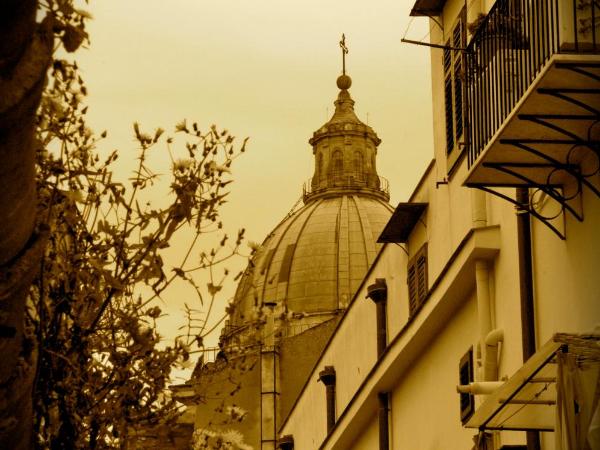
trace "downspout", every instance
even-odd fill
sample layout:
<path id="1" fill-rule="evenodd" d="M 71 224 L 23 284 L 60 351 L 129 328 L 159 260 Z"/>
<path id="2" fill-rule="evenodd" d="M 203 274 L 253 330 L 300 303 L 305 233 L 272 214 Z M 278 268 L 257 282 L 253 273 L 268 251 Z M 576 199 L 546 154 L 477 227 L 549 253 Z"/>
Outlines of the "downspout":
<path id="1" fill-rule="evenodd" d="M 516 201 L 524 207 L 517 209 L 517 235 L 518 257 L 520 302 L 522 337 L 522 344 L 523 362 L 525 362 L 536 352 L 534 305 L 533 276 L 531 230 L 530 217 L 526 209 L 529 205 L 529 193 L 528 188 L 516 188 Z M 539 432 L 535 431 L 527 431 L 527 446 L 528 450 L 541 450 Z"/>
<path id="2" fill-rule="evenodd" d="M 375 303 L 376 307 L 377 340 L 377 357 L 380 358 L 386 350 L 387 344 L 387 319 L 386 315 L 387 299 L 387 287 L 385 279 L 381 278 L 377 278 L 373 284 L 369 285 L 367 289 L 368 291 L 367 298 L 369 298 Z"/>
<path id="3" fill-rule="evenodd" d="M 487 217 L 486 196 L 485 192 L 479 189 L 472 188 L 471 191 L 471 208 L 472 224 L 473 228 L 478 228 L 487 226 Z"/>
<path id="4" fill-rule="evenodd" d="M 495 329 L 486 335 L 484 342 L 485 344 L 484 376 L 484 380 L 492 382 L 498 380 L 499 376 L 498 371 L 498 353 L 499 343 L 504 341 L 504 333 L 502 329 Z"/>
<path id="5" fill-rule="evenodd" d="M 336 420 L 336 374 L 334 366 L 326 366 L 319 374 L 319 380 L 326 386 L 326 403 L 327 433 L 329 434 L 335 426 Z"/>
<path id="6" fill-rule="evenodd" d="M 499 344 L 503 339 L 503 330 L 493 330 L 492 315 L 492 302 L 490 297 L 489 274 L 489 270 L 488 261 L 481 259 L 475 261 L 477 303 L 479 334 L 479 339 L 477 352 L 479 371 L 477 379 L 485 381 L 494 381 L 498 380 L 498 350 Z M 485 192 L 474 188 L 471 192 L 472 218 L 472 225 L 474 229 L 487 226 L 487 218 L 486 197 Z"/>
<path id="7" fill-rule="evenodd" d="M 479 337 L 478 342 L 479 352 L 481 359 L 478 363 L 479 367 L 485 367 L 487 355 L 485 343 L 485 339 L 492 329 L 490 300 L 489 289 L 489 270 L 487 261 L 482 259 L 475 260 L 475 268 L 476 290 Z M 486 379 L 480 369 L 480 374 L 479 379 Z"/>
<path id="8" fill-rule="evenodd" d="M 489 276 L 489 270 L 488 261 L 481 259 L 475 260 L 476 284 L 477 305 L 479 332 L 479 340 L 477 349 L 478 369 L 478 375 L 476 379 L 486 381 L 494 381 L 498 380 L 498 348 L 499 344 L 503 339 L 503 330 L 493 330 L 492 309 L 492 302 L 490 297 Z M 487 217 L 486 196 L 485 192 L 477 189 L 471 189 L 472 225 L 474 229 L 487 226 Z"/>
<path id="9" fill-rule="evenodd" d="M 379 450 L 389 450 L 389 394 L 386 392 L 379 392 L 378 395 L 378 400 L 379 406 L 378 410 L 379 430 Z"/>

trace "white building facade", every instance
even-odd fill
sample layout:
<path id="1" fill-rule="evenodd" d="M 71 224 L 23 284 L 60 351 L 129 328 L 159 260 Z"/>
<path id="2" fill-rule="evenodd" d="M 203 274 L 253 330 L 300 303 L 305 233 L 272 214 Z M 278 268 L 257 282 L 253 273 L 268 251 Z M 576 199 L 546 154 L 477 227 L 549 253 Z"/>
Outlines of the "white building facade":
<path id="1" fill-rule="evenodd" d="M 600 343 L 600 174 L 600 5 L 576 0 L 501 0 L 497 1 L 417 0 L 411 14 L 430 17 L 434 140 L 434 158 L 407 203 L 399 204 L 379 239 L 383 245 L 279 430 L 280 449 L 587 449 L 600 447 Z"/>

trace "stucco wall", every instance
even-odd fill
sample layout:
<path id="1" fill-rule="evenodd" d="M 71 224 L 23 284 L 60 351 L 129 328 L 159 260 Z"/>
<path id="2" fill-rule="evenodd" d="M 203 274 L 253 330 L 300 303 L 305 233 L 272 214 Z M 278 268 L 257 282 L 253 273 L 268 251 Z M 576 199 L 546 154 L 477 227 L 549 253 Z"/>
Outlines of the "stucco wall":
<path id="1" fill-rule="evenodd" d="M 316 362 L 339 320 L 338 316 L 325 322 L 302 333 L 282 340 L 280 346 L 280 384 L 281 388 L 280 397 L 280 416 L 282 420 L 286 417 L 310 374 Z"/>
<path id="2" fill-rule="evenodd" d="M 352 444 L 351 450 L 373 450 L 379 448 L 379 434 L 378 421 L 378 417 L 375 413 L 369 423 L 369 424 L 356 442 Z"/>
<path id="3" fill-rule="evenodd" d="M 261 393 L 260 380 L 260 363 L 258 353 L 251 353 L 243 357 L 238 358 L 217 369 L 203 371 L 198 379 L 192 380 L 202 400 L 196 408 L 196 416 L 195 429 L 218 429 L 223 430 L 234 429 L 239 431 L 244 437 L 244 442 L 256 448 L 260 448 L 260 427 L 261 423 L 260 408 L 260 397 Z M 228 419 L 227 406 L 239 406 L 248 413 L 241 422 L 232 422 Z"/>
<path id="4" fill-rule="evenodd" d="M 542 344 L 549 339 L 554 332 L 591 332 L 595 327 L 600 326 L 600 233 L 600 199 L 584 187 L 582 202 L 584 221 L 580 222 L 567 213 L 565 217 L 566 241 L 562 241 L 538 221 L 533 222 L 534 279 L 537 323 L 537 336 L 538 344 Z"/>
<path id="5" fill-rule="evenodd" d="M 455 388 L 458 383 L 458 366 L 461 357 L 477 339 L 476 329 L 471 326 L 477 320 L 476 300 L 472 293 L 465 305 L 454 314 L 448 324 L 428 346 L 426 351 L 410 364 L 410 370 L 405 373 L 393 390 L 391 402 L 392 406 L 391 423 L 393 449 L 412 449 L 431 450 L 435 449 L 454 450 L 464 450 L 472 447 L 472 436 L 476 431 L 463 429 L 460 418 L 459 397 Z"/>

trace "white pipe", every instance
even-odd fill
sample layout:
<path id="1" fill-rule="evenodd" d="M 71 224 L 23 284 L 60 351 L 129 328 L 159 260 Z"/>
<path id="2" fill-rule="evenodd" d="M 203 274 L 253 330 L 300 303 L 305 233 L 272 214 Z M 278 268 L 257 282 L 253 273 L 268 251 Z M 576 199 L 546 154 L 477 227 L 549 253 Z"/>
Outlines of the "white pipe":
<path id="1" fill-rule="evenodd" d="M 473 228 L 485 227 L 487 224 L 487 218 L 486 197 L 485 192 L 478 189 L 471 189 L 471 206 L 472 224 Z"/>
<path id="2" fill-rule="evenodd" d="M 474 377 L 475 380 L 483 380 L 484 378 L 484 374 L 482 350 L 482 343 L 478 342 L 476 346 L 476 361 Z"/>
<path id="3" fill-rule="evenodd" d="M 475 260 L 475 267 L 477 304 L 479 337 L 479 345 L 481 349 L 481 353 L 482 361 L 485 361 L 486 353 L 485 338 L 492 329 L 491 318 L 490 298 L 489 291 L 489 271 L 487 261 L 483 260 Z"/>
<path id="4" fill-rule="evenodd" d="M 485 338 L 485 347 L 484 370 L 484 381 L 494 381 L 498 380 L 498 353 L 499 343 L 504 341 L 504 333 L 502 329 L 495 329 L 488 333 Z"/>
<path id="5" fill-rule="evenodd" d="M 496 345 L 504 339 L 504 333 L 503 329 L 498 328 L 493 330 L 489 333 L 488 334 L 485 339 L 486 346 L 489 345 Z"/>
<path id="6" fill-rule="evenodd" d="M 492 393 L 505 383 L 502 381 L 488 381 L 484 382 L 473 382 L 466 385 L 457 385 L 457 392 L 462 393 L 469 393 L 475 395 L 487 395 Z"/>

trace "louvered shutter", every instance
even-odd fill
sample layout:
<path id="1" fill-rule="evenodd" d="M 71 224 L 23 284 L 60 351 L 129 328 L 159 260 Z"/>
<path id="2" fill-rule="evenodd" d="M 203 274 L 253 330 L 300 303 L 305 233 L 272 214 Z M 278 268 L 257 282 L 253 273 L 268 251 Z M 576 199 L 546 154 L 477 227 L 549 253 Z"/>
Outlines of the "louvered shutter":
<path id="1" fill-rule="evenodd" d="M 426 299 L 428 291 L 428 284 L 427 249 L 427 244 L 424 244 L 410 261 L 407 270 L 407 279 L 409 295 L 409 315 L 412 316 Z"/>

